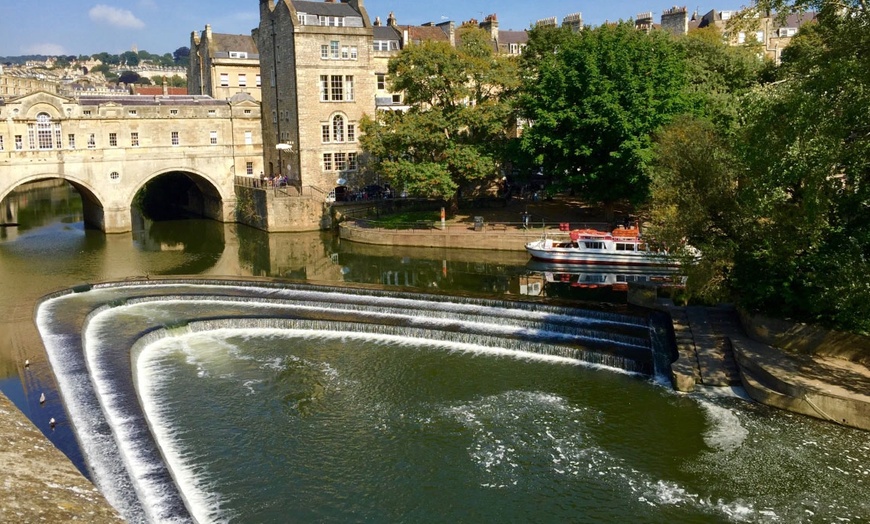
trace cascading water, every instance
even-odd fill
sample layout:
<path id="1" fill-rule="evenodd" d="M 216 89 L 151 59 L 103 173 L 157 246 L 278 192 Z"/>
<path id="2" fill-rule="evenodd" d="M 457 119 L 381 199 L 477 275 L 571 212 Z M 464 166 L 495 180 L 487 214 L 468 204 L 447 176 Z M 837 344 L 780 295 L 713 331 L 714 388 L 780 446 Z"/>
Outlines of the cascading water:
<path id="1" fill-rule="evenodd" d="M 670 359 L 662 324 L 653 318 L 528 303 L 307 285 L 278 285 L 214 280 L 168 281 L 87 285 L 43 301 L 37 319 L 65 403 L 92 476 L 107 498 L 132 522 L 240 522 L 382 520 L 445 521 L 479 515 L 481 520 L 630 520 L 642 515 L 653 521 L 708 522 L 712 521 L 795 522 L 840 518 L 856 520 L 870 512 L 861 491 L 869 473 L 870 447 L 856 433 L 801 420 L 799 430 L 777 430 L 794 422 L 761 406 L 734 407 L 735 399 L 704 393 L 685 397 L 651 385 L 648 374 L 660 376 Z M 834 459 L 823 453 L 819 436 L 834 433 L 844 452 Z M 812 487 L 817 478 L 826 485 L 824 491 Z"/>
<path id="2" fill-rule="evenodd" d="M 179 521 L 188 518 L 185 502 L 192 497 L 178 492 L 171 480 L 173 473 L 162 463 L 160 445 L 151 438 L 148 421 L 129 378 L 137 373 L 128 356 L 132 347 L 137 354 L 146 342 L 196 331 L 212 331 L 226 328 L 316 333 L 341 332 L 344 337 L 374 337 L 410 345 L 421 343 L 452 350 L 488 352 L 497 355 L 531 355 L 565 361 L 579 361 L 632 371 L 649 369 L 649 346 L 644 318 L 535 304 L 465 298 L 457 301 L 437 295 L 399 294 L 306 285 L 254 286 L 246 283 L 173 281 L 158 283 L 128 283 L 76 288 L 77 293 L 50 298 L 39 307 L 38 323 L 95 482 L 130 521 Z M 81 326 L 84 334 L 80 339 L 75 336 Z"/>

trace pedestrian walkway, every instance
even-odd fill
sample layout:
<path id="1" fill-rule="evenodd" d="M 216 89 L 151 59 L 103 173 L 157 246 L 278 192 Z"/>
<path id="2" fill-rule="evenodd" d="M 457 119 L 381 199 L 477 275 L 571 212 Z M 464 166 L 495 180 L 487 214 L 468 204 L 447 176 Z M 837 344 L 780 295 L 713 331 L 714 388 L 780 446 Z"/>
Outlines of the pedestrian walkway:
<path id="1" fill-rule="evenodd" d="M 678 356 L 671 369 L 675 389 L 687 392 L 698 386 L 731 386 L 741 384 L 752 399 L 765 404 L 844 425 L 870 430 L 870 369 L 859 363 L 837 358 L 791 352 L 758 342 L 746 335 L 735 310 L 727 307 L 670 307 L 676 341 Z"/>

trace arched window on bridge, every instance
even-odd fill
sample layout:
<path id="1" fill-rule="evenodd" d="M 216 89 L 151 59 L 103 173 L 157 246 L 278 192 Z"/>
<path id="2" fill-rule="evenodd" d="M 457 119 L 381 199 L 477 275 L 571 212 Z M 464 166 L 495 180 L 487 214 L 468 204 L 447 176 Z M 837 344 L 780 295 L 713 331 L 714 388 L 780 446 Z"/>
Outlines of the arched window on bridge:
<path id="1" fill-rule="evenodd" d="M 55 148 L 55 143 L 58 148 L 62 147 L 61 128 L 60 123 L 52 122 L 51 116 L 47 113 L 38 113 L 36 120 L 36 124 L 28 124 L 29 138 L 31 149 L 38 149 L 42 150 Z"/>

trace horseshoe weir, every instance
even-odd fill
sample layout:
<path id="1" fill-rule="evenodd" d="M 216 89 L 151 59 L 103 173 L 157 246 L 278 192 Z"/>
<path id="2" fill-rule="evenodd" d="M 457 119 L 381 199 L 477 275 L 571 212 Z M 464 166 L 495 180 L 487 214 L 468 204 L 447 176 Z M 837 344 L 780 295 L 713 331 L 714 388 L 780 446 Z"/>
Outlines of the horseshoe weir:
<path id="1" fill-rule="evenodd" d="M 812 521 L 815 515 L 856 517 L 868 509 L 862 496 L 870 451 L 864 439 L 841 428 L 814 426 L 756 405 L 739 412 L 730 398 L 678 395 L 656 384 L 656 354 L 668 360 L 655 318 L 543 304 L 348 287 L 209 279 L 165 279 L 85 285 L 47 297 L 38 308 L 37 321 L 69 418 L 58 426 L 73 429 L 92 479 L 128 522 L 238 522 L 382 520 L 442 521 L 475 515 L 481 520 L 625 520 L 643 515 L 653 521 Z M 847 449 L 834 470 L 827 470 L 816 446 L 833 430 Z M 797 466 L 814 472 L 789 484 L 774 481 Z M 818 480 L 826 490 L 810 489 Z"/>

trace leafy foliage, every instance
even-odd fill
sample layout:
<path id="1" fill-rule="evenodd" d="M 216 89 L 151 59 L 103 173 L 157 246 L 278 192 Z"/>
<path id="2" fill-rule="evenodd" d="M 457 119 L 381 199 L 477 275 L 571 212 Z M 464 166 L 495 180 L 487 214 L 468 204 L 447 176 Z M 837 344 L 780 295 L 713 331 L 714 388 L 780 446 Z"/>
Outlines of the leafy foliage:
<path id="1" fill-rule="evenodd" d="M 529 48 L 531 52 L 523 61 L 523 87 L 520 100 L 521 113 L 532 123 L 523 136 L 523 149 L 535 156 L 546 172 L 556 177 L 563 187 L 577 191 L 589 200 L 610 203 L 623 199 L 642 203 L 648 196 L 647 168 L 652 157 L 652 134 L 674 117 L 691 109 L 686 92 L 687 85 L 686 64 L 682 51 L 668 34 L 661 32 L 646 33 L 635 30 L 632 24 L 620 23 L 574 33 L 564 29 L 536 28 L 531 31 Z"/>
<path id="2" fill-rule="evenodd" d="M 658 238 L 674 241 L 684 238 L 701 249 L 705 258 L 696 268 L 695 294 L 711 298 L 730 294 L 747 309 L 846 330 L 870 332 L 870 117 L 870 54 L 858 51 L 870 49 L 870 16 L 864 8 L 836 12 L 824 1 L 818 25 L 802 28 L 776 72 L 777 81 L 755 89 L 738 100 L 741 119 L 738 127 L 680 119 L 658 136 L 656 169 L 653 184 L 652 215 Z"/>
<path id="3" fill-rule="evenodd" d="M 504 98 L 517 84 L 515 64 L 511 60 L 496 56 L 485 32 L 475 29 L 465 29 L 460 36 L 462 42 L 456 49 L 445 42 L 427 42 L 407 47 L 389 63 L 389 80 L 392 91 L 402 92 L 409 109 L 403 112 L 383 112 L 362 122 L 362 146 L 374 158 L 373 165 L 395 187 L 403 188 L 411 194 L 433 197 L 452 198 L 463 184 L 483 182 L 496 176 L 500 164 L 499 152 L 505 140 L 511 117 L 510 107 Z"/>
<path id="4" fill-rule="evenodd" d="M 656 137 L 656 159 L 652 171 L 651 196 L 651 236 L 664 247 L 672 251 L 680 249 L 689 272 L 688 293 L 714 303 L 728 297 L 733 262 L 745 224 L 746 211 L 740 200 L 737 174 L 741 171 L 728 143 L 710 121 L 685 115 L 664 128 Z M 704 257 L 695 263 L 694 255 L 689 246 L 702 252 Z"/>

